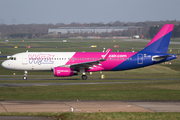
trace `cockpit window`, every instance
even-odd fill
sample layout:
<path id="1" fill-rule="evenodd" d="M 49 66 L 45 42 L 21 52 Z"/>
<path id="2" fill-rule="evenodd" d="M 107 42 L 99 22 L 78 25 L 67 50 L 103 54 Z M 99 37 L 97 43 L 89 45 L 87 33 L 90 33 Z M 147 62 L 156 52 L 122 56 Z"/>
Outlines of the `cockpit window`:
<path id="1" fill-rule="evenodd" d="M 11 60 L 16 60 L 16 57 L 9 57 L 6 59 Z"/>

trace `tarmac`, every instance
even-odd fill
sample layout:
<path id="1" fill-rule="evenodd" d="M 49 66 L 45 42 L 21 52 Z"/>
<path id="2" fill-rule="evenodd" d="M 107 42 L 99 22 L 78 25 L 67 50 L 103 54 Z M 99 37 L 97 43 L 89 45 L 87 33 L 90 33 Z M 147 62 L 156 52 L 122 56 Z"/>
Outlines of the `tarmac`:
<path id="1" fill-rule="evenodd" d="M 87 113 L 104 112 L 180 112 L 180 101 L 90 101 L 86 100 L 68 101 L 57 101 L 37 100 L 23 100 L 21 101 L 0 101 L 0 113 L 18 112 L 22 113 L 27 112 L 74 112 L 83 112 Z"/>

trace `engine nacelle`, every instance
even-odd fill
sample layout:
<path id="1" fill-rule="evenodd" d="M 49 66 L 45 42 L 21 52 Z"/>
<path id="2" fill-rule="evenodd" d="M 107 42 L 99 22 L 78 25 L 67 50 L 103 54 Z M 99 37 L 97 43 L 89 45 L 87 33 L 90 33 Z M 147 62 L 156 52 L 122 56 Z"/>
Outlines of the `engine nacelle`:
<path id="1" fill-rule="evenodd" d="M 71 76 L 78 75 L 78 72 L 73 70 L 73 69 L 65 67 L 55 67 L 54 70 L 54 75 L 58 77 L 66 77 Z"/>

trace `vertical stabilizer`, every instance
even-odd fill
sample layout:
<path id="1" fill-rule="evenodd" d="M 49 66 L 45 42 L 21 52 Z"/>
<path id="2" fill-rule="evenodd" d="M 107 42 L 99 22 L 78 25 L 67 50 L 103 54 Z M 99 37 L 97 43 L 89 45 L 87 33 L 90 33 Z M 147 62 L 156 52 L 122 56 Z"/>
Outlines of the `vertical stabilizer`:
<path id="1" fill-rule="evenodd" d="M 141 53 L 167 53 L 168 49 L 171 36 L 173 28 L 174 25 L 172 24 L 167 24 L 162 27 L 162 28 L 156 35 L 149 43 L 142 51 L 139 52 Z"/>

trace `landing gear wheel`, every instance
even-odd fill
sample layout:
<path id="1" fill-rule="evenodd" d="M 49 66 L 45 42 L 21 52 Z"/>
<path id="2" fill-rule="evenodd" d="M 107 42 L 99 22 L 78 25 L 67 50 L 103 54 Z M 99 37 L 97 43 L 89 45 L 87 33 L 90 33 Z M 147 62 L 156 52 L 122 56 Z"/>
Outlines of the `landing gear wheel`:
<path id="1" fill-rule="evenodd" d="M 82 79 L 85 80 L 87 79 L 87 75 L 82 75 Z"/>
<path id="2" fill-rule="evenodd" d="M 105 77 L 106 76 L 102 74 L 101 77 L 101 79 L 104 79 Z"/>
<path id="3" fill-rule="evenodd" d="M 26 80 L 27 80 L 27 76 L 23 76 L 23 79 Z"/>
<path id="4" fill-rule="evenodd" d="M 24 74 L 23 79 L 26 80 L 27 80 L 27 77 L 28 71 L 24 71 Z"/>

